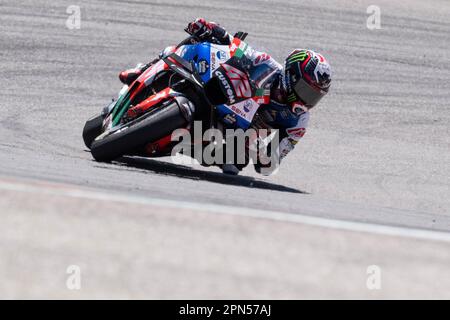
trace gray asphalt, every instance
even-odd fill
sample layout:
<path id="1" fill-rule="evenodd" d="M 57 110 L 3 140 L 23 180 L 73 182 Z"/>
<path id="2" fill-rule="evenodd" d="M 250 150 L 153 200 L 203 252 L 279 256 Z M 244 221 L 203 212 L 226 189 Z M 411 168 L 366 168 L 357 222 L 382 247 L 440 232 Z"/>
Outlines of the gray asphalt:
<path id="1" fill-rule="evenodd" d="M 450 4 L 447 0 L 371 1 L 243 1 L 152 1 L 0 1 L 0 213 L 0 296 L 12 298 L 312 298 L 440 298 L 449 296 L 448 243 L 324 228 L 275 220 L 212 214 L 205 209 L 191 210 L 161 206 L 108 201 L 104 194 L 156 198 L 276 211 L 333 219 L 445 231 L 450 231 L 450 21 Z M 185 23 L 199 15 L 218 22 L 231 31 L 249 31 L 248 43 L 280 60 L 296 46 L 316 49 L 326 55 L 334 70 L 333 90 L 313 112 L 310 130 L 276 175 L 264 179 L 248 169 L 238 178 L 224 176 L 217 170 L 171 164 L 169 159 L 146 160 L 129 158 L 113 164 L 95 163 L 81 141 L 83 122 L 98 111 L 120 90 L 118 71 L 152 59 L 162 48 L 183 40 Z M 69 264 L 79 264 L 83 271 L 83 291 L 67 291 L 65 270 Z M 366 290 L 366 267 L 374 263 L 383 271 L 383 291 Z M 69 30 L 65 25 L 68 5 L 81 6 L 81 29 Z M 368 30 L 366 7 L 374 4 L 381 8 L 381 30 Z M 78 196 L 77 187 L 86 194 L 92 190 L 93 198 Z M 29 190 L 30 181 L 42 181 Z"/>

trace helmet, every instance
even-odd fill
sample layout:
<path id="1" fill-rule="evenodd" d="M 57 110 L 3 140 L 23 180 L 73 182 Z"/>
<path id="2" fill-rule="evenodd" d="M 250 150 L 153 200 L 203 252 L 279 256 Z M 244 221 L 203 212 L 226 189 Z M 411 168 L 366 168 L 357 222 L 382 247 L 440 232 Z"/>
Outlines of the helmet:
<path id="1" fill-rule="evenodd" d="M 285 75 L 284 79 L 287 96 L 287 101 L 293 105 L 299 105 L 308 110 L 315 106 L 322 97 L 326 95 L 329 89 L 331 80 L 331 67 L 322 55 L 311 50 L 301 49 L 296 49 L 285 59 Z"/>

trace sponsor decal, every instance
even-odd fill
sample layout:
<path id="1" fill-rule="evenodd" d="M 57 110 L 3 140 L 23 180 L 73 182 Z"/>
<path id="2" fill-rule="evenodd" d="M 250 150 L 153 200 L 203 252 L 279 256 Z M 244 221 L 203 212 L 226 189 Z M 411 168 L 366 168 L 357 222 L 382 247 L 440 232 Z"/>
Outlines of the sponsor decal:
<path id="1" fill-rule="evenodd" d="M 251 101 L 245 101 L 243 105 L 243 108 L 245 112 L 249 113 L 251 110 L 253 105 Z"/>
<path id="2" fill-rule="evenodd" d="M 244 118 L 245 118 L 246 114 L 240 109 L 235 105 L 231 105 L 230 108 L 232 111 Z"/>
<path id="3" fill-rule="evenodd" d="M 209 69 L 209 64 L 207 60 L 203 59 L 201 59 L 198 63 L 198 71 L 200 75 L 204 75 Z"/>
<path id="4" fill-rule="evenodd" d="M 308 51 L 304 50 L 299 50 L 301 51 L 295 51 L 292 53 L 291 54 L 288 60 L 289 60 L 289 63 L 300 62 L 302 62 L 306 60 L 309 56 L 309 55 Z"/>
<path id="5" fill-rule="evenodd" d="M 230 105 L 231 104 L 233 104 L 236 102 L 234 94 L 232 89 L 225 76 L 220 71 L 216 71 L 215 74 L 219 79 L 222 83 L 223 87 L 224 87 L 229 100 Z"/>
<path id="6" fill-rule="evenodd" d="M 222 61 L 226 61 L 227 59 L 227 55 L 225 51 L 221 50 L 217 51 L 216 55 L 219 60 Z"/>
<path id="7" fill-rule="evenodd" d="M 228 60 L 229 56 L 229 52 L 228 51 L 224 49 L 220 49 L 214 46 L 211 47 L 210 58 L 210 63 L 211 75 L 213 75 L 213 71 L 220 67 L 221 64 Z"/>
<path id="8" fill-rule="evenodd" d="M 211 52 L 210 58 L 211 66 L 212 70 L 215 70 L 217 68 L 216 63 L 216 54 L 215 56 L 214 52 Z"/>
<path id="9" fill-rule="evenodd" d="M 230 124 L 234 124 L 236 121 L 236 115 L 234 114 L 228 114 L 223 117 L 223 119 L 224 121 Z"/>
<path id="10" fill-rule="evenodd" d="M 257 110 L 258 110 L 259 104 L 257 103 L 252 99 L 249 99 L 232 105 L 227 105 L 226 107 L 234 113 L 234 114 L 239 116 L 249 122 L 251 122 Z"/>

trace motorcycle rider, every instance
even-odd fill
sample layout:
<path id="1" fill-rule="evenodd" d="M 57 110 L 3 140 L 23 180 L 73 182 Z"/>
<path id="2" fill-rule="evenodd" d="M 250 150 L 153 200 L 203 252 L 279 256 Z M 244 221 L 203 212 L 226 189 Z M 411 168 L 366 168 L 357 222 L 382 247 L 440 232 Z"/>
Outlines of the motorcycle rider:
<path id="1" fill-rule="evenodd" d="M 331 79 L 331 68 L 328 62 L 322 55 L 311 50 L 303 49 L 294 49 L 285 60 L 284 67 L 266 53 L 257 51 L 249 47 L 243 52 L 250 64 L 248 68 L 249 78 L 259 85 L 258 87 L 270 90 L 270 101 L 260 106 L 259 112 L 269 128 L 279 129 L 280 139 L 277 155 L 279 163 L 288 153 L 292 151 L 299 140 L 304 136 L 309 121 L 310 111 L 329 90 Z M 202 41 L 206 41 L 229 46 L 233 41 L 233 37 L 224 28 L 213 22 L 209 22 L 202 18 L 198 18 L 188 24 L 186 31 L 195 36 Z M 129 85 L 153 63 L 159 59 L 157 59 L 146 65 L 139 65 L 135 68 L 121 72 L 119 77 L 122 82 Z M 226 173 L 238 174 L 241 169 L 231 164 L 224 164 L 221 169 Z M 256 171 L 261 172 L 261 166 L 255 166 Z M 174 48 L 168 47 L 161 55 Z"/>

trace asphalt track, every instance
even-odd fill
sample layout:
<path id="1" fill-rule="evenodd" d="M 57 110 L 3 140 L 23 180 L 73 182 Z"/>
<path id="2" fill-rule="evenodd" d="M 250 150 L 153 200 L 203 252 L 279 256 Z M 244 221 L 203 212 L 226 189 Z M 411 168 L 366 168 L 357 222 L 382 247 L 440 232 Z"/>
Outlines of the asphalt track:
<path id="1" fill-rule="evenodd" d="M 172 297 L 213 297 L 410 297 L 449 296 L 448 243 L 434 243 L 433 237 L 405 243 L 394 234 L 373 236 L 369 230 L 332 235 L 327 242 L 305 225 L 273 221 L 266 216 L 275 212 L 399 228 L 413 236 L 417 229 L 450 232 L 450 21 L 450 3 L 446 1 L 322 1 L 315 3 L 308 1 L 210 1 L 202 3 L 191 1 L 6 1 L 0 2 L 0 174 L 2 178 L 2 262 L 2 296 L 16 297 L 57 296 L 71 297 L 70 292 L 54 290 L 51 284 L 61 278 L 52 278 L 49 273 L 70 262 L 70 252 L 83 261 L 98 262 L 105 267 L 104 279 L 97 264 L 96 289 L 84 291 L 87 297 Z M 217 170 L 171 164 L 169 159 L 150 160 L 126 158 L 112 164 L 95 163 L 85 149 L 81 137 L 83 122 L 102 108 L 121 87 L 116 75 L 120 70 L 151 59 L 165 46 L 179 42 L 185 35 L 182 28 L 197 15 L 219 22 L 230 31 L 249 31 L 249 43 L 281 60 L 294 47 L 314 48 L 326 55 L 334 70 L 333 90 L 313 113 L 311 127 L 303 140 L 274 177 L 263 178 L 248 169 L 238 178 L 224 176 Z M 245 216 L 245 208 L 261 212 L 262 222 L 254 217 L 210 217 L 205 212 L 218 210 L 210 208 L 168 209 L 161 202 L 156 208 L 124 206 L 119 211 L 112 202 L 81 198 L 76 202 L 67 199 L 50 208 L 44 204 L 59 200 L 36 191 L 24 194 L 33 197 L 30 206 L 23 196 L 29 181 L 47 181 L 108 194 L 177 201 L 238 208 Z M 390 289 L 372 296 L 361 281 L 343 276 L 363 272 L 369 263 L 394 267 Z M 165 292 L 160 281 L 153 286 L 143 270 L 152 262 L 168 282 L 181 290 Z M 381 7 L 381 30 L 366 29 L 367 7 L 372 4 Z M 81 29 L 69 30 L 65 25 L 68 5 L 81 6 Z M 151 219 L 135 219 L 135 210 L 157 212 L 162 228 L 157 230 Z M 108 292 L 108 280 L 134 269 L 135 277 L 124 278 Z M 160 234 L 166 232 L 179 240 L 166 237 L 156 240 L 145 234 L 146 228 Z M 231 254 L 232 265 L 224 258 L 232 249 L 233 240 L 247 249 Z M 317 262 L 308 269 L 289 269 L 288 263 L 299 266 L 304 259 Z M 165 239 L 172 239 L 163 254 L 152 244 Z M 42 277 L 34 280 L 29 274 L 32 263 L 38 264 Z M 201 232 L 218 242 L 205 249 L 202 245 Z M 74 213 L 76 231 L 64 225 L 70 212 Z M 415 290 L 405 284 L 423 273 L 429 275 L 413 285 Z M 194 256 L 175 259 L 176 254 L 189 251 L 188 243 Z M 352 253 L 352 241 L 359 241 L 365 244 Z M 209 260 L 210 264 L 194 265 L 194 258 Z M 321 259 L 308 247 L 326 251 Z M 24 186 L 16 189 L 7 187 L 6 180 Z M 410 270 L 402 283 L 400 274 L 403 267 Z M 206 227 L 218 223 L 216 236 Z M 145 249 L 147 244 L 159 254 L 155 257 Z M 105 265 L 116 258 L 118 262 L 109 270 Z M 76 242 L 84 236 L 91 240 L 90 244 Z M 337 240 L 342 250 L 333 251 L 333 242 Z M 52 247 L 60 236 L 62 248 Z M 275 257 L 280 264 L 262 262 Z M 178 280 L 179 287 L 169 281 L 171 275 Z M 217 285 L 224 290 L 222 296 L 214 290 Z M 200 290 L 192 290 L 192 283 L 198 282 Z M 358 291 L 348 282 L 362 284 Z M 391 245 L 390 252 L 382 252 L 385 245 Z M 315 267 L 322 264 L 329 266 L 321 271 Z M 96 237 L 90 228 L 102 230 Z M 263 277 L 271 281 L 258 286 Z M 376 248 L 377 253 L 367 252 L 368 247 Z M 183 272 L 192 277 L 182 281 Z M 121 232 L 124 238 L 124 246 L 120 247 Z M 140 256 L 131 245 L 142 250 Z M 29 275 L 22 279 L 19 270 Z M 136 258 L 137 266 L 129 267 Z"/>

